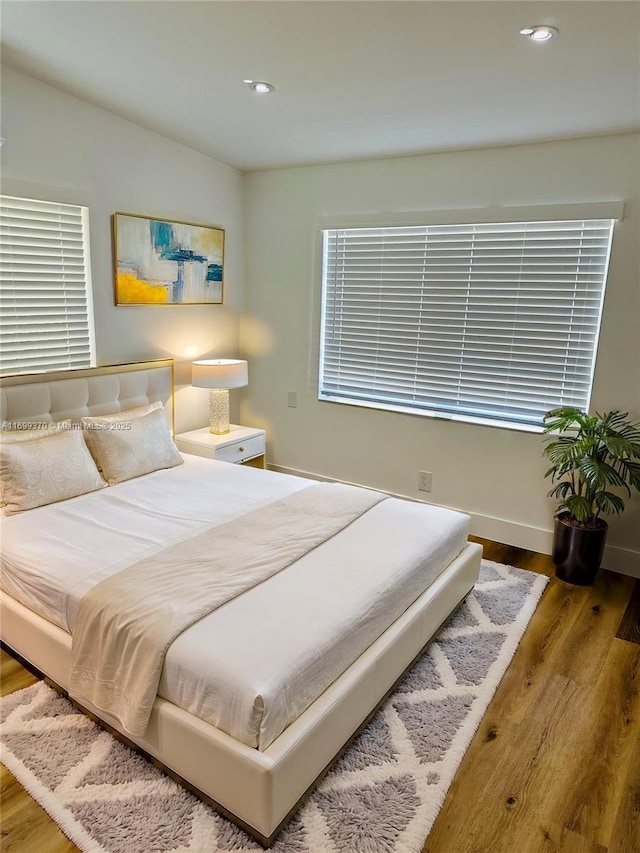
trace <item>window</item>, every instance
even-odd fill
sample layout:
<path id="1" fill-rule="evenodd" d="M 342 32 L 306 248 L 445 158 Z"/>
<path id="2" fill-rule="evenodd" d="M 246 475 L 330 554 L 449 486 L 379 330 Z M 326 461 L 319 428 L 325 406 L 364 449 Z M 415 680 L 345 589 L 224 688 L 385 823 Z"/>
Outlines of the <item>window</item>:
<path id="1" fill-rule="evenodd" d="M 88 212 L 86 208 L 63 204 L 2 196 L 0 202 L 0 367 L 2 374 L 30 372 L 90 366 L 93 362 L 93 328 L 88 250 Z"/>
<path id="2" fill-rule="evenodd" d="M 539 426 L 544 412 L 559 405 L 588 408 L 613 227 L 613 219 L 593 220 L 333 229 L 323 231 L 322 316 L 319 399 L 482 422 Z"/>

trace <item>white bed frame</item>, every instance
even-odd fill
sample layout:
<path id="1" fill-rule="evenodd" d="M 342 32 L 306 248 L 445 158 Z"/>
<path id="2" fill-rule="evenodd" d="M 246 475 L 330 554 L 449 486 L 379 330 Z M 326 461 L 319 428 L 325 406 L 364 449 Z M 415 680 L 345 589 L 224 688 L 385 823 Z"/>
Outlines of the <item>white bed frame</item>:
<path id="1" fill-rule="evenodd" d="M 269 846 L 313 785 L 371 715 L 440 626 L 472 588 L 479 574 L 481 546 L 469 542 L 461 553 L 421 595 L 320 697 L 263 752 L 253 749 L 162 698 L 157 698 L 145 737 L 133 739 L 133 744 L 160 762 L 264 845 Z M 169 420 L 173 421 L 173 362 L 169 359 L 153 362 L 0 379 L 0 415 L 3 421 L 45 421 L 112 413 L 161 399 L 166 406 Z M 70 681 L 71 636 L 0 591 L 1 639 L 7 646 L 67 691 Z M 88 705 L 84 707 L 122 735 L 116 720 Z"/>

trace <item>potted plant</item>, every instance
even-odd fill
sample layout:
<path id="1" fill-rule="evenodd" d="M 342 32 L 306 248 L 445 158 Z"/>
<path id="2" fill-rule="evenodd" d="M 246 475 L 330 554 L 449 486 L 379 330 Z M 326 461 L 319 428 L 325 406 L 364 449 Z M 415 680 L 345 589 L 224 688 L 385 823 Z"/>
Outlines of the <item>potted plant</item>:
<path id="1" fill-rule="evenodd" d="M 601 562 L 608 526 L 602 515 L 620 514 L 626 507 L 620 493 L 630 498 L 633 489 L 640 489 L 640 423 L 628 421 L 628 414 L 615 411 L 591 416 L 576 408 L 564 407 L 549 411 L 543 417 L 545 433 L 554 433 L 543 450 L 552 465 L 544 476 L 551 476 L 553 487 L 547 495 L 559 499 L 556 514 L 552 555 L 558 578 L 580 586 L 592 584 Z"/>

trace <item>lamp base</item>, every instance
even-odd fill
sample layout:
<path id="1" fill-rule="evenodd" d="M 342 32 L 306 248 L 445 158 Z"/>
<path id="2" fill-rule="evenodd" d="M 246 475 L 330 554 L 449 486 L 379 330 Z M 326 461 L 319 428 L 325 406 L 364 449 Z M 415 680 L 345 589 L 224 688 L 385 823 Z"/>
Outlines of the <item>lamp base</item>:
<path id="1" fill-rule="evenodd" d="M 210 389 L 210 432 L 215 435 L 223 435 L 230 432 L 229 413 L 229 391 L 226 389 Z"/>

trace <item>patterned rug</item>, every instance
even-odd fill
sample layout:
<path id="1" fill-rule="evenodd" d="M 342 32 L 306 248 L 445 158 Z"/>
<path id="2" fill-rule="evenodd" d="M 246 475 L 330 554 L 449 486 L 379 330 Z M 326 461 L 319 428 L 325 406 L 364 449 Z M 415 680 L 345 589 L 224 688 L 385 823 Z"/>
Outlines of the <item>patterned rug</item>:
<path id="1" fill-rule="evenodd" d="M 456 771 L 544 590 L 547 577 L 483 560 L 480 579 L 472 594 L 450 619 L 372 721 L 333 768 L 271 848 L 276 853 L 420 853 Z M 77 846 L 87 853 L 246 853 L 263 849 L 257 843 L 86 718 L 46 685 L 41 683 L 3 698 L 1 705 L 2 735 L 1 760 Z"/>

